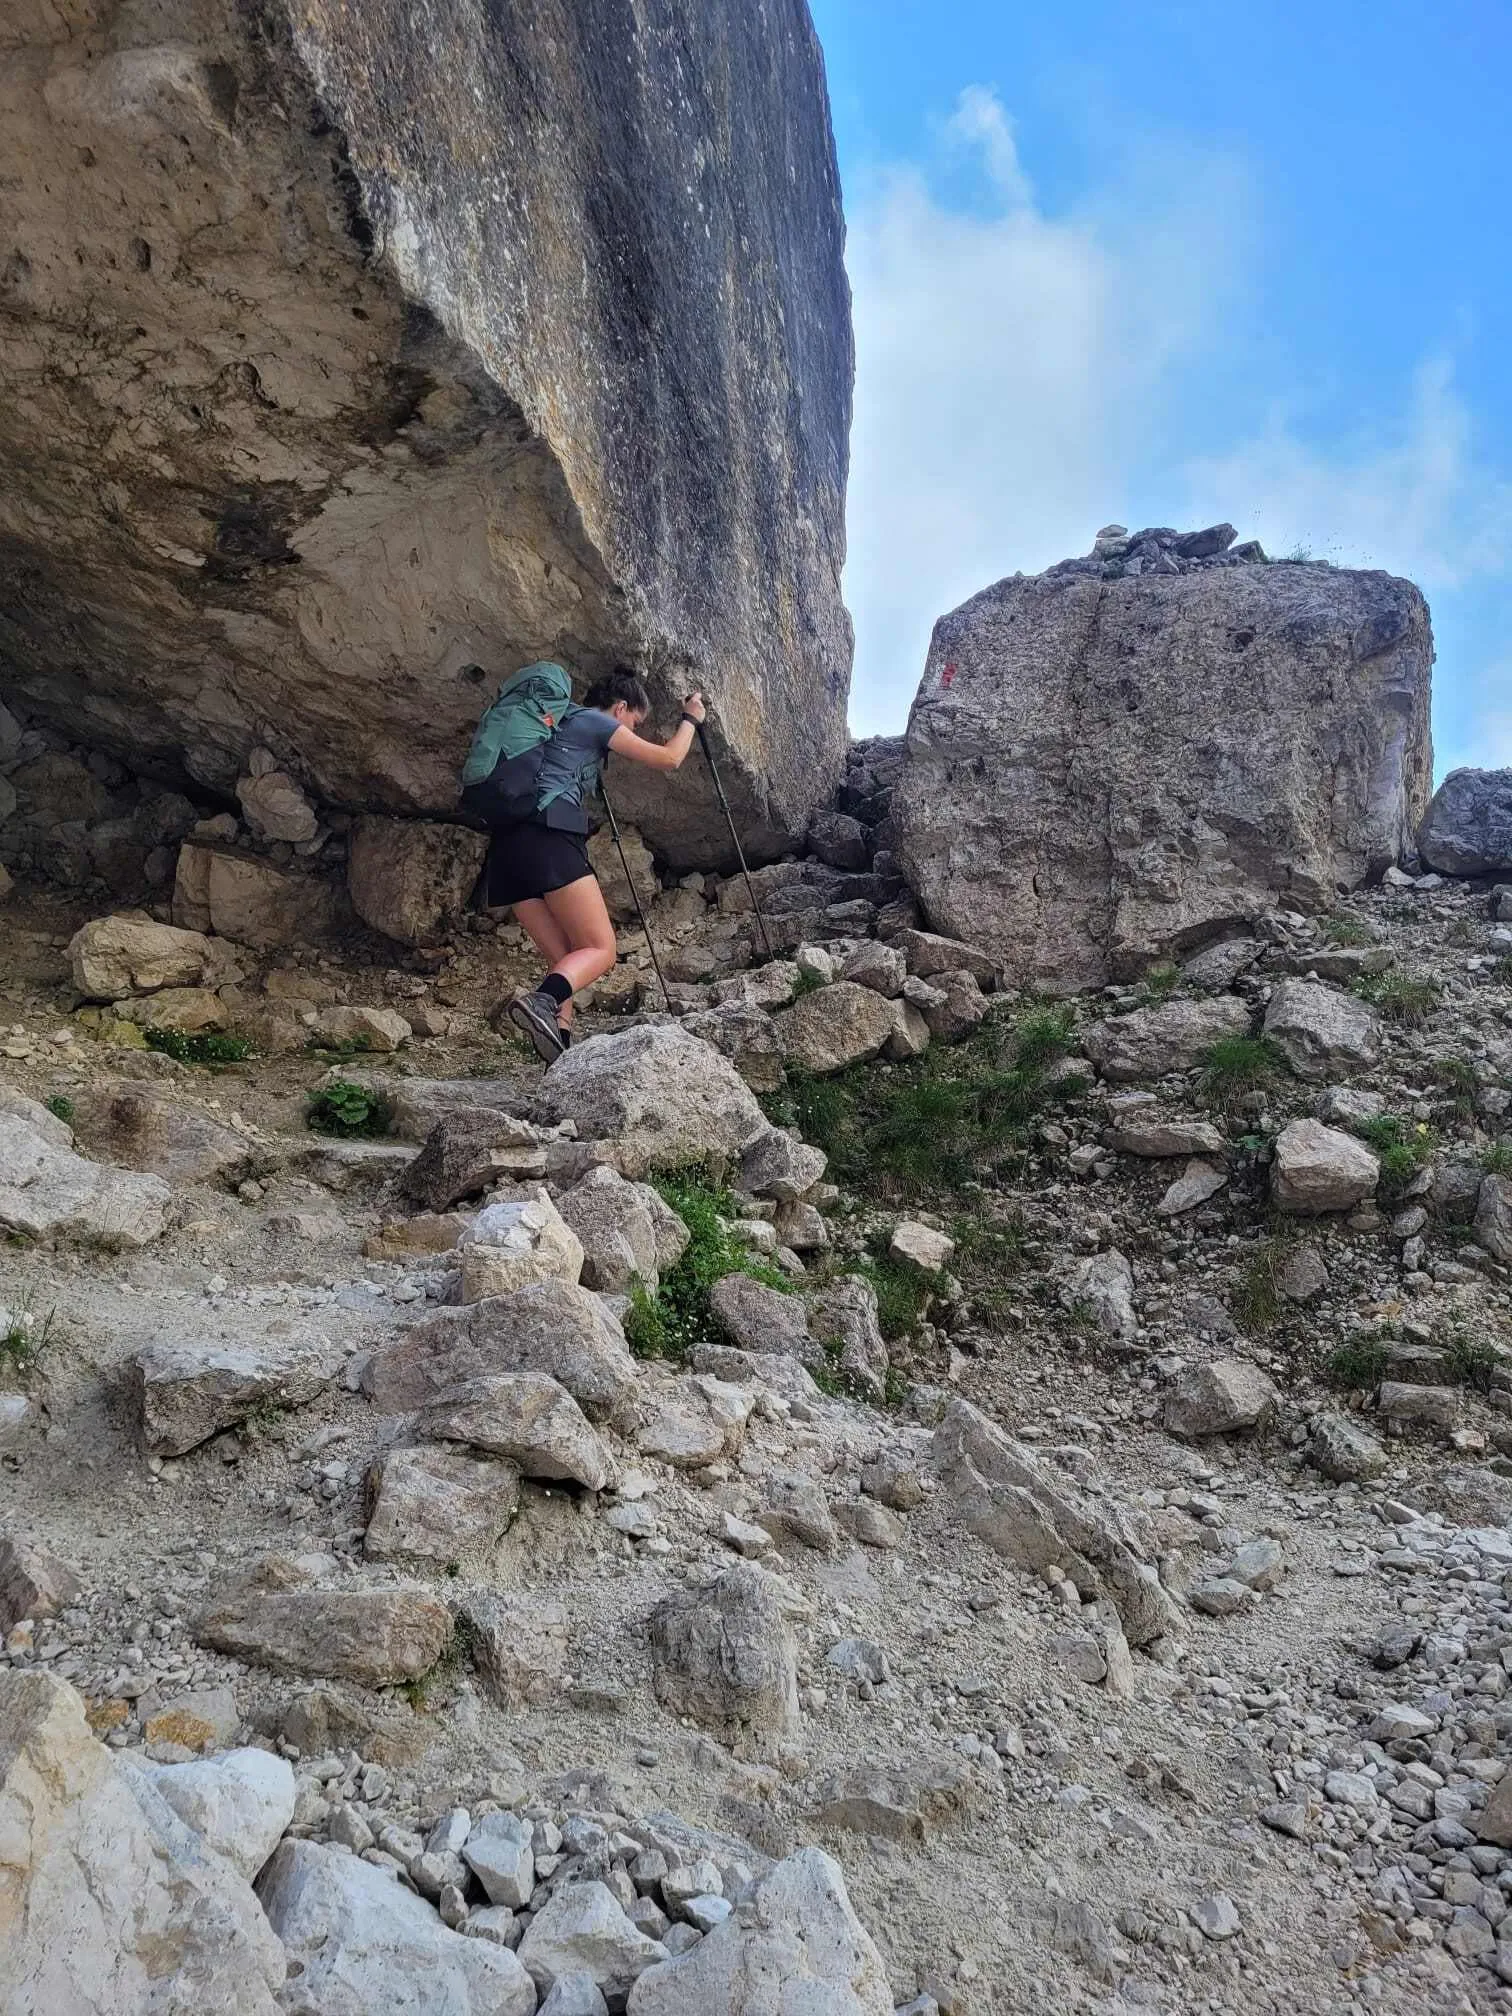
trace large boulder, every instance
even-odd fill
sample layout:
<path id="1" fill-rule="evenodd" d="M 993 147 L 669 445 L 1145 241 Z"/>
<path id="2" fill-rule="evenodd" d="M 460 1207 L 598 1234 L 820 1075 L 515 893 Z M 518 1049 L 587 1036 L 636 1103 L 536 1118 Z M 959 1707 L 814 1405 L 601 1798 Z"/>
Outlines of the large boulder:
<path id="1" fill-rule="evenodd" d="M 1149 962 L 1228 934 L 1276 899 L 1321 907 L 1411 846 L 1430 791 L 1429 689 L 1432 646 L 1427 606 L 1413 585 L 1386 575 L 1315 566 L 1188 565 L 1172 557 L 1156 575 L 1123 561 L 1124 578 L 1104 579 L 1101 565 L 1001 581 L 938 622 L 909 722 L 906 766 L 891 803 L 900 863 L 936 929 L 972 938 L 1003 965 L 1008 981 L 1070 991 L 1137 974 Z"/>
<path id="2" fill-rule="evenodd" d="M 1142 1646 L 1176 1628 L 1177 1609 L 1158 1582 L 1139 1520 L 1107 1499 L 1095 1498 L 1066 1476 L 1052 1471 L 1029 1449 L 964 1400 L 951 1402 L 933 1438 L 932 1461 L 963 1522 L 976 1537 L 1020 1566 L 1038 1572 L 1056 1563 L 1087 1602 L 1111 1596 L 1130 1645 Z"/>
<path id="3" fill-rule="evenodd" d="M 62 1238 L 111 1250 L 139 1248 L 158 1238 L 165 1229 L 173 1193 L 159 1176 L 102 1167 L 45 1138 L 22 1119 L 0 1112 L 0 1230 L 36 1238 Z"/>
<path id="4" fill-rule="evenodd" d="M 1273 1155 L 1271 1190 L 1272 1200 L 1280 1210 L 1297 1215 L 1310 1215 L 1350 1209 L 1375 1193 L 1380 1173 L 1379 1159 L 1359 1140 L 1311 1118 L 1289 1121 L 1277 1138 Z"/>
<path id="5" fill-rule="evenodd" d="M 444 1925 L 434 1909 L 387 1871 L 324 1843 L 291 1838 L 282 1843 L 258 1882 L 258 1897 L 296 1972 L 297 1996 L 284 2006 L 315 2016 L 362 2016 L 383 2010 L 433 2010 L 445 2016 L 530 2016 L 537 2004 L 534 1986 L 513 1952 L 488 1940 L 465 1937 Z"/>
<path id="6" fill-rule="evenodd" d="M 654 1684 L 659 1701 L 673 1713 L 690 1716 L 698 1725 L 728 1737 L 750 1733 L 760 1743 L 792 1730 L 798 1722 L 797 1645 L 791 1622 L 795 1604 L 786 1583 L 753 1564 L 741 1563 L 702 1588 L 680 1590 L 668 1597 L 650 1616 Z"/>
<path id="7" fill-rule="evenodd" d="M 443 1447 L 394 1448 L 379 1455 L 366 1480 L 371 1507 L 364 1543 L 366 1555 L 376 1559 L 407 1557 L 446 1566 L 473 1548 L 488 1548 L 509 1527 L 519 1503 L 520 1472 L 512 1463 L 475 1455 L 471 1450 Z"/>
<path id="8" fill-rule="evenodd" d="M 160 1177 L 176 1186 L 197 1183 L 235 1183 L 252 1174 L 256 1156 L 249 1136 L 220 1122 L 186 1100 L 170 1097 L 140 1084 L 125 1082 L 101 1087 L 81 1087 L 73 1099 L 73 1125 L 79 1144 L 113 1162 Z"/>
<path id="9" fill-rule="evenodd" d="M 227 977 L 232 964 L 229 946 L 214 944 L 199 931 L 178 929 L 137 913 L 123 913 L 90 921 L 75 934 L 67 948 L 76 991 L 86 999 L 111 1001 L 164 989 L 195 988 L 208 981 L 212 986 Z"/>
<path id="10" fill-rule="evenodd" d="M 1108 1080 L 1120 1082 L 1156 1079 L 1197 1066 L 1216 1042 L 1249 1034 L 1250 1014 L 1246 1004 L 1232 995 L 1210 997 L 1176 997 L 1162 1003 L 1091 1024 L 1083 1034 L 1082 1049 Z"/>
<path id="11" fill-rule="evenodd" d="M 583 1256 L 581 1278 L 585 1286 L 605 1294 L 627 1294 L 638 1279 L 651 1294 L 657 1290 L 662 1269 L 673 1267 L 686 1249 L 691 1235 L 686 1224 L 651 1185 L 628 1182 L 612 1169 L 602 1165 L 589 1171 L 560 1201 L 561 1216 L 580 1243 Z"/>
<path id="12" fill-rule="evenodd" d="M 228 797 L 260 749 L 317 799 L 359 809 L 445 817 L 490 675 L 555 652 L 588 676 L 622 657 L 654 666 L 659 730 L 692 684 L 710 691 L 717 752 L 747 847 L 772 852 L 801 831 L 842 770 L 851 639 L 840 591 L 852 360 L 841 204 L 819 47 L 806 11 L 670 0 L 630 33 L 620 0 L 338 6 L 170 0 L 96 44 L 61 35 L 50 9 L 29 7 L 10 30 L 0 113 L 21 172 L 8 190 L 9 305 L 30 332 L 0 363 L 0 603 L 10 615 L 6 686 L 79 737 L 175 767 Z M 660 855 L 702 868 L 731 847 L 702 763 L 679 776 L 627 777 L 618 795 Z M 79 340 L 84 327 L 128 331 L 154 370 L 124 395 L 114 339 Z"/>
<path id="13" fill-rule="evenodd" d="M 496 1373 L 534 1371 L 554 1377 L 592 1417 L 614 1413 L 633 1391 L 637 1374 L 621 1326 L 597 1295 L 576 1284 L 553 1278 L 462 1308 L 439 1311 L 377 1348 L 363 1370 L 363 1388 L 385 1412 L 418 1407 L 471 1379 Z"/>
<path id="14" fill-rule="evenodd" d="M 255 855 L 197 843 L 186 843 L 179 851 L 173 895 L 173 913 L 176 925 L 199 931 L 213 930 L 223 938 L 261 950 L 296 947 L 327 935 L 337 918 L 329 887 L 312 875 L 288 872 Z"/>
<path id="15" fill-rule="evenodd" d="M 554 1380 L 538 1372 L 495 1374 L 467 1382 L 425 1409 L 417 1421 L 418 1432 L 432 1439 L 462 1444 L 508 1460 L 526 1477 L 573 1481 L 592 1491 L 602 1490 L 616 1472 L 608 1450 L 570 1395 Z"/>
<path id="16" fill-rule="evenodd" d="M 1280 1049 L 1291 1069 L 1300 1077 L 1318 1081 L 1346 1077 L 1355 1069 L 1369 1069 L 1379 1059 L 1381 1044 L 1380 1020 L 1375 1010 L 1356 997 L 1322 983 L 1289 978 L 1277 983 L 1264 1016 L 1264 1033 Z"/>
<path id="17" fill-rule="evenodd" d="M 580 1279 L 584 1256 L 581 1243 L 544 1190 L 535 1197 L 519 1201 L 501 1201 L 485 1206 L 462 1237 L 462 1301 L 470 1303 L 511 1295 L 521 1289 L 552 1278 L 575 1286 Z"/>
<path id="18" fill-rule="evenodd" d="M 211 1848 L 226 1858 L 248 1880 L 255 1878 L 290 1824 L 295 1810 L 296 1780 L 288 1761 L 259 1748 L 244 1748 L 210 1758 L 172 1764 L 141 1763 L 140 1767 L 180 1818 Z"/>
<path id="19" fill-rule="evenodd" d="M 355 913 L 374 930 L 405 945 L 425 945 L 461 915 L 480 875 L 487 849 L 486 837 L 465 827 L 369 815 L 355 822 L 349 843 L 348 890 Z"/>
<path id="20" fill-rule="evenodd" d="M 1449 773 L 1433 797 L 1418 835 L 1419 853 L 1430 868 L 1445 875 L 1471 877 L 1512 872 L 1512 767 L 1495 770 L 1460 768 Z"/>
<path id="21" fill-rule="evenodd" d="M 181 1818 L 146 1774 L 117 1759 L 90 1734 L 80 1696 L 46 1671 L 7 1671 L 0 1676 L 0 2005 L 8 2016 L 181 2016 L 277 2016 L 286 1969 L 284 1951 L 244 1879 Z"/>
<path id="22" fill-rule="evenodd" d="M 810 1075 L 826 1075 L 877 1056 L 897 1026 L 897 1004 L 867 986 L 846 979 L 807 994 L 773 1019 L 785 1062 Z"/>
<path id="23" fill-rule="evenodd" d="M 177 1457 L 226 1429 L 240 1424 L 257 1408 L 298 1406 L 315 1399 L 340 1373 L 346 1356 L 340 1344 L 301 1321 L 276 1317 L 260 1324 L 241 1322 L 233 1335 L 178 1341 L 168 1338 L 157 1339 L 136 1353 L 127 1368 L 127 1387 L 142 1445 L 150 1453 Z"/>
<path id="24" fill-rule="evenodd" d="M 452 1641 L 452 1613 L 425 1590 L 402 1586 L 326 1589 L 309 1585 L 303 1570 L 282 1556 L 267 1557 L 242 1582 L 210 1602 L 192 1621 L 195 1639 L 226 1654 L 281 1671 L 378 1687 L 419 1679 L 433 1667 Z"/>
<path id="25" fill-rule="evenodd" d="M 615 1139 L 623 1174 L 639 1176 L 656 1166 L 673 1167 L 703 1160 L 711 1154 L 738 1158 L 770 1125 L 747 1085 L 721 1053 L 676 1025 L 650 1025 L 615 1034 L 590 1037 L 551 1065 L 543 1092 L 560 1118 L 573 1121 L 580 1139 Z"/>
<path id="26" fill-rule="evenodd" d="M 627 2016 L 750 2016 L 758 2010 L 814 2012 L 814 2016 L 892 2016 L 894 2003 L 880 1954 L 851 1906 L 840 1866 L 818 1847 L 806 1847 L 777 1864 L 723 1922 L 688 1952 L 643 1972 L 630 1992 Z"/>

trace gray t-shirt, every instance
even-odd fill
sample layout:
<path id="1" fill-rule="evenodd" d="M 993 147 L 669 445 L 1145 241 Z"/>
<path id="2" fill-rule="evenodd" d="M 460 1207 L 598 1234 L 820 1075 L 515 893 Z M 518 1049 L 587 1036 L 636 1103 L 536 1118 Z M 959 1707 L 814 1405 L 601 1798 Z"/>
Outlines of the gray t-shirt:
<path id="1" fill-rule="evenodd" d="M 595 708 L 581 708 L 567 717 L 547 742 L 540 767 L 538 804 L 544 809 L 560 799 L 581 807 L 584 798 L 597 792 L 600 771 L 609 743 L 621 724 L 608 713 Z"/>

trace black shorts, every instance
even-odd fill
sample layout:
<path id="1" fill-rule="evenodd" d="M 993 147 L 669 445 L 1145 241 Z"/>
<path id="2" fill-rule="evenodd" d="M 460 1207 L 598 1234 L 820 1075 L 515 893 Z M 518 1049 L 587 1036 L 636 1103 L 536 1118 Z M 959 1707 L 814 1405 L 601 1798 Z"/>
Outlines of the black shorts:
<path id="1" fill-rule="evenodd" d="M 499 907 L 542 896 L 592 874 L 585 835 L 548 827 L 536 820 L 493 827 L 486 874 L 486 899 L 489 907 Z"/>

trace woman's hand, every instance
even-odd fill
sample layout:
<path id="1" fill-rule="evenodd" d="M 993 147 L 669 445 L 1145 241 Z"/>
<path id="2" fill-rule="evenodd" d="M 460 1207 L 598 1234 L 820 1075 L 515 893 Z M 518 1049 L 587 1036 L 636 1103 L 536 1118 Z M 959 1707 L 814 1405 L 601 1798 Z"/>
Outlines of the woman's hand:
<path id="1" fill-rule="evenodd" d="M 695 691 L 685 697 L 682 703 L 682 712 L 700 725 L 706 718 L 706 707 L 700 692 Z"/>

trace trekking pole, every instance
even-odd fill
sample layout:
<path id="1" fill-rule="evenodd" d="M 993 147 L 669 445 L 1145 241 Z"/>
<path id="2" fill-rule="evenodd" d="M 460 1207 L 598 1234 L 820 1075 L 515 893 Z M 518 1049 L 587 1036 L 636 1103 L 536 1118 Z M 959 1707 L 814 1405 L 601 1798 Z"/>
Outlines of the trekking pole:
<path id="1" fill-rule="evenodd" d="M 764 918 L 760 909 L 752 876 L 747 864 L 731 809 L 703 722 L 699 722 L 695 724 L 697 735 L 709 766 L 719 801 L 725 815 L 756 920 L 766 957 L 770 960 L 774 955 Z"/>
<path id="2" fill-rule="evenodd" d="M 670 995 L 657 953 L 644 909 L 628 863 L 617 819 L 608 792 L 600 779 L 600 788 L 613 838 L 662 993 L 667 1011 L 673 1013 Z"/>

